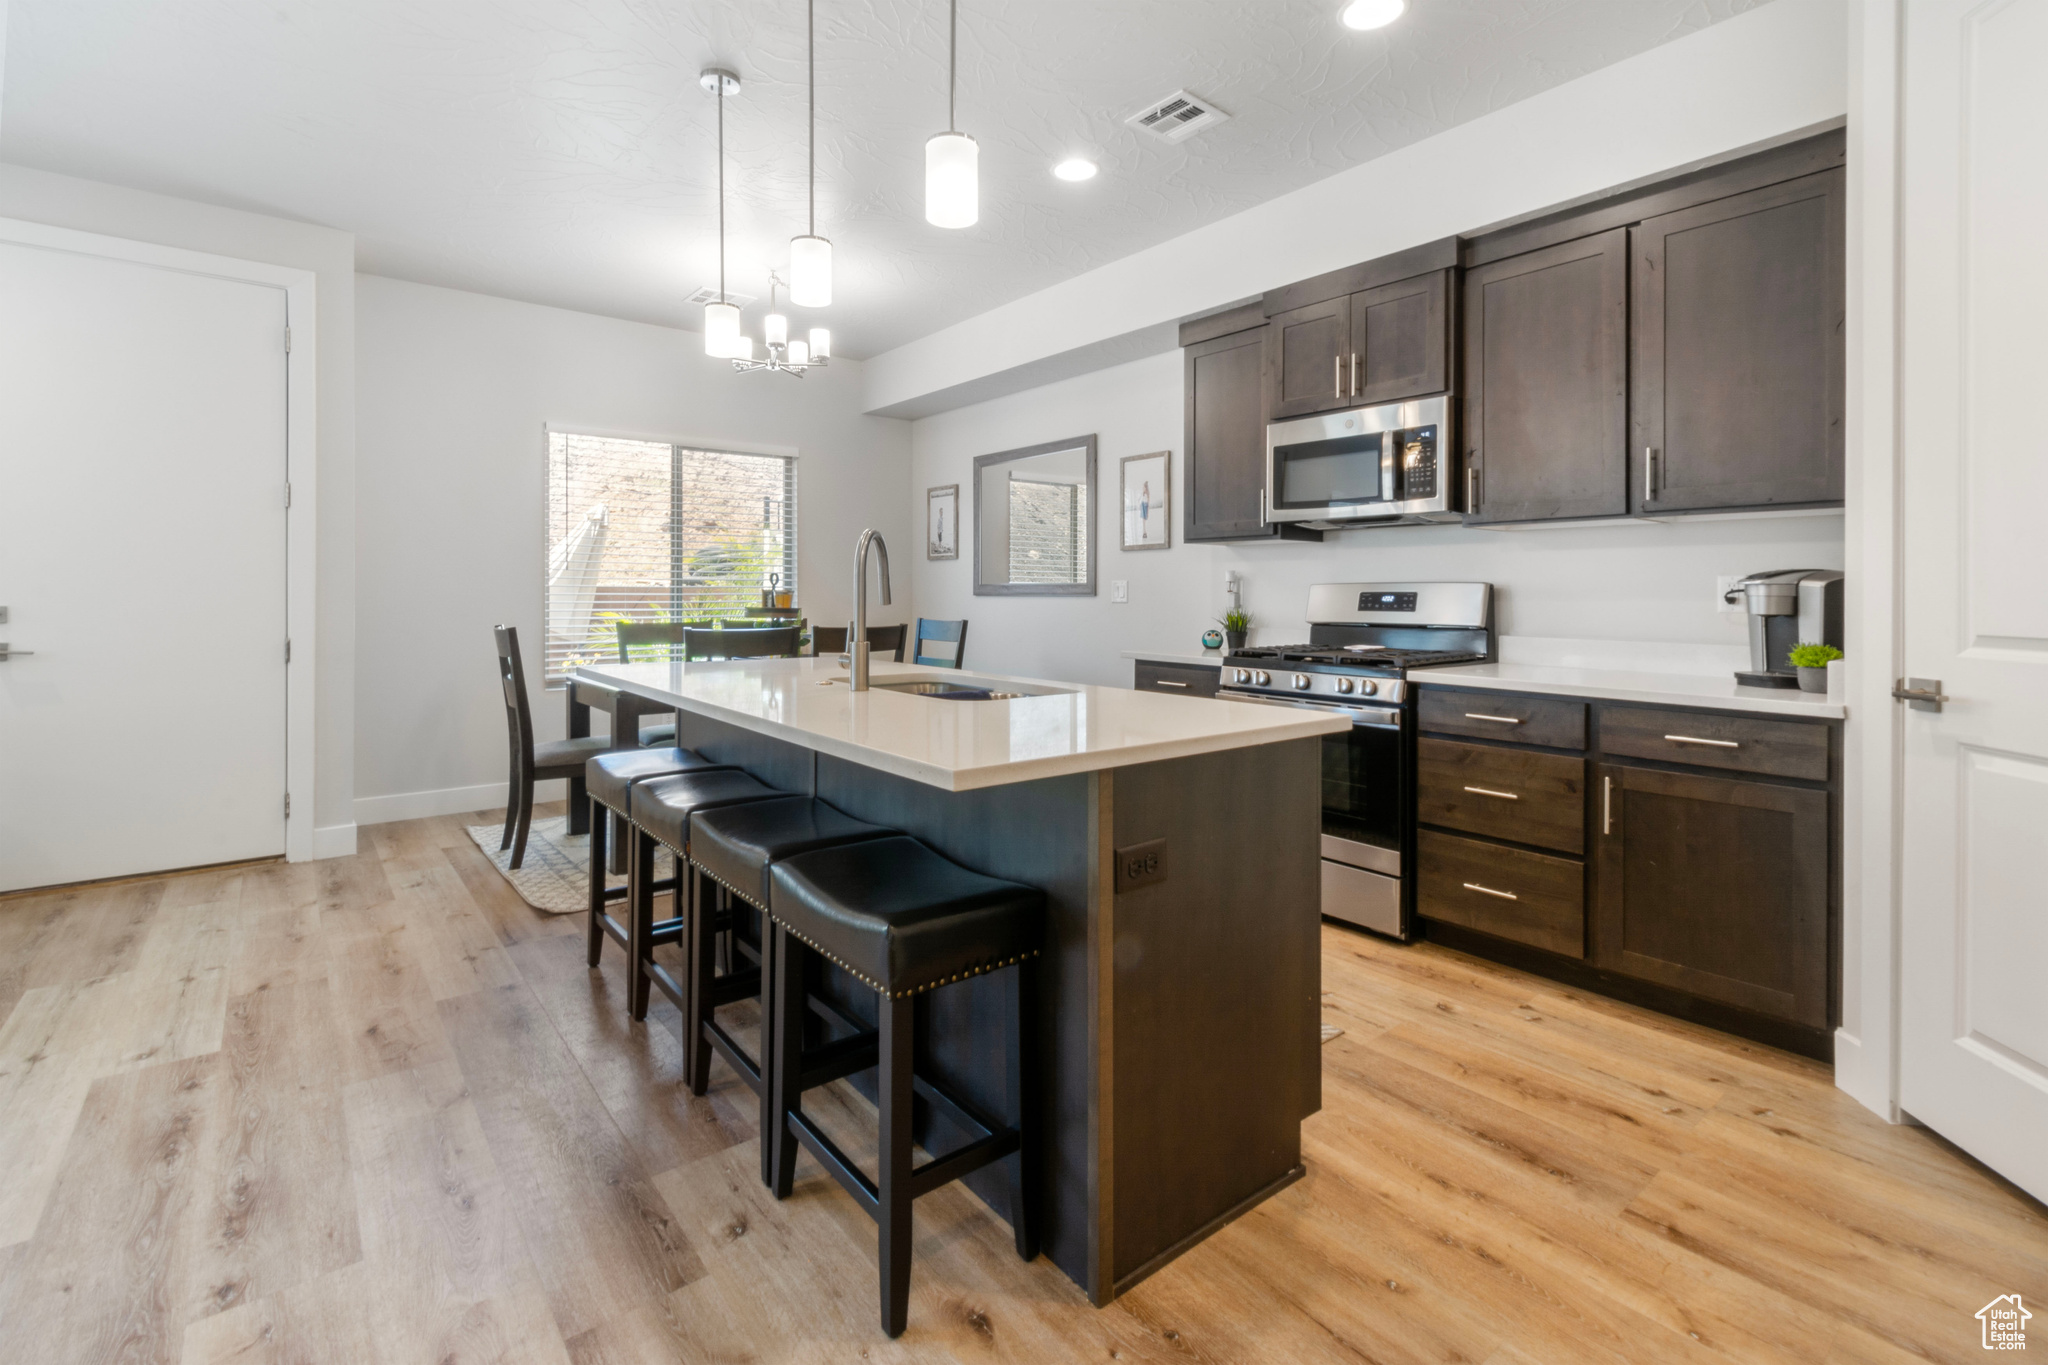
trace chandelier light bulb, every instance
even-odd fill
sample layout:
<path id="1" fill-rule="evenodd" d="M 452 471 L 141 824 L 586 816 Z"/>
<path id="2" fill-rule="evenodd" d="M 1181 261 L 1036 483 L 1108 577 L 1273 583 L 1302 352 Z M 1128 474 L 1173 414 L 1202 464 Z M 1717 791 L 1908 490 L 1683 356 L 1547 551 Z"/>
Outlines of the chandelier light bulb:
<path id="1" fill-rule="evenodd" d="M 1342 23 L 1355 30 L 1371 30 L 1381 28 L 1395 21 L 1406 11 L 1406 0 L 1352 0 L 1341 13 Z"/>
<path id="2" fill-rule="evenodd" d="M 741 335 L 736 340 L 736 346 L 731 354 L 732 358 L 751 361 L 754 355 L 754 338 L 750 335 Z"/>
<path id="3" fill-rule="evenodd" d="M 949 131 L 932 137 L 926 147 L 926 219 L 934 226 L 952 229 L 970 227 L 978 221 L 978 145 L 971 136 Z"/>
<path id="4" fill-rule="evenodd" d="M 831 334 L 828 328 L 814 327 L 809 330 L 809 352 L 813 362 L 821 362 L 829 360 L 831 353 Z"/>
<path id="5" fill-rule="evenodd" d="M 786 344 L 788 335 L 788 321 L 786 316 L 779 313 L 770 313 L 764 319 L 764 342 L 769 347 L 779 347 Z"/>
<path id="6" fill-rule="evenodd" d="M 714 302 L 704 306 L 705 352 L 707 356 L 728 358 L 735 354 L 740 331 L 740 309 L 732 303 Z"/>
<path id="7" fill-rule="evenodd" d="M 799 366 L 808 364 L 810 360 L 809 346 L 803 338 L 796 338 L 787 343 L 787 363 Z"/>
<path id="8" fill-rule="evenodd" d="M 808 308 L 829 306 L 832 301 L 832 247 L 828 238 L 812 235 L 794 237 L 790 243 L 790 300 L 795 305 Z"/>

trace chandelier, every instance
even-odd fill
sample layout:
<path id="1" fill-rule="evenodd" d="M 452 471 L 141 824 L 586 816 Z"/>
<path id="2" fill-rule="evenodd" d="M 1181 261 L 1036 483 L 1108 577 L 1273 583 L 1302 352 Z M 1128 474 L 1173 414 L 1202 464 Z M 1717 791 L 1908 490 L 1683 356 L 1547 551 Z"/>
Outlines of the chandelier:
<path id="1" fill-rule="evenodd" d="M 785 286 L 778 274 L 770 272 L 770 311 L 764 319 L 764 359 L 754 359 L 753 337 L 745 335 L 739 336 L 737 345 L 729 353 L 736 372 L 764 371 L 790 374 L 800 379 L 808 368 L 830 364 L 830 332 L 824 328 L 810 328 L 808 338 L 789 338 L 787 317 L 776 310 L 776 290 Z"/>

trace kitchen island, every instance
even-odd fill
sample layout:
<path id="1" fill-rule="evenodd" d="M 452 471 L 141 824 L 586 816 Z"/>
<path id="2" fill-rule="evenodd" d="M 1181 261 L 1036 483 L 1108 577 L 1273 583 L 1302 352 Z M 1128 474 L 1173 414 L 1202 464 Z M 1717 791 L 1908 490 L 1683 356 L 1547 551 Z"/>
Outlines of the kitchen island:
<path id="1" fill-rule="evenodd" d="M 578 675 L 678 710 L 680 743 L 789 792 L 815 795 L 854 816 L 906 831 L 967 868 L 1041 887 L 1048 899 L 1047 940 L 1038 975 L 1043 1251 L 1101 1305 L 1301 1175 L 1299 1123 L 1319 1107 L 1319 740 L 1346 722 L 1306 710 L 874 663 L 872 689 L 856 694 L 832 658 L 588 666 Z M 932 992 L 918 1068 L 1006 1119 L 1003 987 L 985 976 Z M 1007 1213 L 1000 1171 L 990 1167 L 967 1181 L 999 1215 Z M 873 998 L 845 979 L 826 985 L 850 1014 L 871 1018 Z M 947 1151 L 962 1139 L 933 1115 L 919 1115 L 927 1150 Z M 951 697 L 927 694 L 934 685 L 965 689 Z"/>

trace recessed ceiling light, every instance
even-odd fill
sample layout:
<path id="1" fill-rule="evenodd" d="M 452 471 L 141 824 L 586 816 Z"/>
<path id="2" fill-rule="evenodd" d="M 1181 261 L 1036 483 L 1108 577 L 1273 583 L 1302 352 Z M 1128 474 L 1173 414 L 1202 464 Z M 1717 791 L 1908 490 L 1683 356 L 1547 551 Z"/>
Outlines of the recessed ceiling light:
<path id="1" fill-rule="evenodd" d="M 1095 163 L 1084 158 L 1075 157 L 1060 162 L 1052 169 L 1055 176 L 1065 181 L 1074 182 L 1084 181 L 1093 178 L 1099 169 Z"/>
<path id="2" fill-rule="evenodd" d="M 1370 30 L 1384 27 L 1400 17 L 1405 12 L 1406 0 L 1351 0 L 1340 16 L 1346 26 L 1356 30 Z"/>

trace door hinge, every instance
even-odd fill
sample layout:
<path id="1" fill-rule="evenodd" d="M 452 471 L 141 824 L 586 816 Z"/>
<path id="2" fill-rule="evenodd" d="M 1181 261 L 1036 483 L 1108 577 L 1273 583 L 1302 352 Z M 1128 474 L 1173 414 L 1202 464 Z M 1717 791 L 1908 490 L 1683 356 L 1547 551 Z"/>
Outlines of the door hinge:
<path id="1" fill-rule="evenodd" d="M 289 791 L 283 797 L 284 818 L 289 819 L 291 814 L 291 797 Z"/>
<path id="2" fill-rule="evenodd" d="M 292 649 L 291 642 L 288 638 L 285 643 L 284 652 L 284 661 L 288 666 L 291 662 L 292 656 Z"/>

